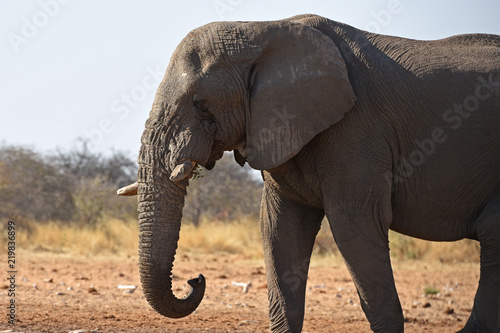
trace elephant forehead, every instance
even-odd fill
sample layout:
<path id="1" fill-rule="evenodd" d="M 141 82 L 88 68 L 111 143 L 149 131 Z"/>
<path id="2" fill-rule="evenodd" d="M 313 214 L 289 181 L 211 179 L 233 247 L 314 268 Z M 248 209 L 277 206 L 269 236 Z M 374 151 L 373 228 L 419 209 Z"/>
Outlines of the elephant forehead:
<path id="1" fill-rule="evenodd" d="M 248 45 L 246 38 L 243 33 L 238 31 L 236 22 L 217 22 L 203 26 L 192 31 L 185 37 L 177 47 L 171 58 L 163 84 L 163 88 L 170 94 L 179 94 L 180 90 L 184 92 L 189 90 L 209 71 L 223 59 L 231 58 L 240 53 L 244 45 Z M 248 51 L 244 53 L 248 56 Z"/>
<path id="2" fill-rule="evenodd" d="M 169 65 L 167 77 L 175 80 L 177 88 L 188 89 L 201 78 L 203 73 L 215 62 L 216 55 L 212 52 L 205 51 L 201 51 L 199 47 L 185 47 L 175 54 L 173 56 Z"/>
<path id="3" fill-rule="evenodd" d="M 206 68 L 213 64 L 219 59 L 230 56 L 240 55 L 242 50 L 245 49 L 245 54 L 252 50 L 247 49 L 250 44 L 247 36 L 242 28 L 243 22 L 213 22 L 193 30 L 185 37 L 179 46 L 179 58 L 183 59 L 187 59 L 201 69 Z"/>

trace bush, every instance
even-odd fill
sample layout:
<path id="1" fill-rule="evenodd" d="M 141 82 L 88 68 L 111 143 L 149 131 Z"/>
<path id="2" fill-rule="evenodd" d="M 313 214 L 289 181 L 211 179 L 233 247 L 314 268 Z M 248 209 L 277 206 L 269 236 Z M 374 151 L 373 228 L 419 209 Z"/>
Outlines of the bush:
<path id="1" fill-rule="evenodd" d="M 124 218 L 136 217 L 136 200 L 116 198 L 116 189 L 122 186 L 135 181 L 137 172 L 136 164 L 122 152 L 114 152 L 109 156 L 92 153 L 87 149 L 87 144 L 83 142 L 82 147 L 65 152 L 60 151 L 51 155 L 43 155 L 30 148 L 4 145 L 0 147 L 0 199 L 3 203 L 0 207 L 0 219 L 13 219 L 22 225 L 31 220 L 42 222 L 50 220 L 68 222 L 98 223 L 105 216 Z"/>
<path id="2" fill-rule="evenodd" d="M 29 219 L 43 221 L 51 219 L 62 220 L 70 220 L 75 208 L 70 189 L 70 179 L 60 173 L 56 167 L 46 162 L 41 155 L 28 148 L 8 146 L 0 148 L 0 199 L 2 203 L 0 207 L 0 218 L 5 219 L 13 219 L 24 220 Z"/>

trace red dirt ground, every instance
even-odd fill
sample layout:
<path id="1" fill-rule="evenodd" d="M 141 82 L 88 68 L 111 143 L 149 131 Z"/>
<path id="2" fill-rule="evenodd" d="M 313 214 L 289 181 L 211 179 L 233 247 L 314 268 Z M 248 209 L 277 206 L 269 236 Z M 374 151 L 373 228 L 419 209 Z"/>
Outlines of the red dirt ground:
<path id="1" fill-rule="evenodd" d="M 16 283 L 17 323 L 14 327 L 6 324 L 7 280 L 0 281 L 0 297 L 1 311 L 0 330 L 11 330 L 15 332 L 67 332 L 79 330 L 83 332 L 268 332 L 265 270 L 261 259 L 250 259 L 240 255 L 223 255 L 179 254 L 174 269 L 174 286 L 177 296 L 183 296 L 187 289 L 185 281 L 203 272 L 208 282 L 205 297 L 197 311 L 186 318 L 174 320 L 165 318 L 153 311 L 144 298 L 140 285 L 137 257 L 117 256 L 100 257 L 91 259 L 60 254 L 22 252 L 17 256 L 18 270 Z M 479 264 L 445 265 L 409 261 L 394 263 L 395 278 L 406 320 L 405 332 L 454 332 L 463 327 L 471 310 L 479 276 Z M 304 332 L 369 332 L 369 326 L 361 309 L 354 286 L 343 263 L 334 259 L 313 261 L 309 275 Z M 428 286 L 432 286 L 442 291 L 438 295 L 423 297 L 423 289 Z M 121 284 L 139 286 L 135 293 L 125 293 L 116 287 Z M 253 282 L 247 293 L 242 293 L 242 287 L 232 286 L 233 282 Z M 0 257 L 2 262 L 7 262 L 5 255 Z M 97 292 L 89 292 L 93 287 Z"/>

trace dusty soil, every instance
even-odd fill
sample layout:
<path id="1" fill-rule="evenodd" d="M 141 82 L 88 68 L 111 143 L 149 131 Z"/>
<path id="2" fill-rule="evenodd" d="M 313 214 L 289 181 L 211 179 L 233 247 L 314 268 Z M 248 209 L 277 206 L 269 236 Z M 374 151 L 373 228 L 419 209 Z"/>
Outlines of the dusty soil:
<path id="1" fill-rule="evenodd" d="M 93 258 L 75 257 L 65 254 L 21 252 L 17 255 L 18 269 L 16 284 L 17 323 L 14 328 L 6 323 L 7 283 L 3 278 L 0 284 L 0 299 L 1 309 L 0 330 L 11 330 L 15 332 L 66 332 L 80 330 L 87 332 L 268 332 L 266 280 L 263 260 L 234 255 L 179 254 L 174 269 L 174 286 L 176 294 L 181 296 L 188 290 L 185 281 L 201 272 L 206 276 L 207 284 L 205 298 L 195 313 L 183 319 L 173 320 L 162 317 L 152 310 L 142 294 L 138 272 L 137 257 L 115 256 Z M 418 262 L 395 262 L 394 267 L 396 282 L 406 319 L 405 330 L 409 332 L 454 332 L 463 327 L 471 310 L 479 276 L 479 264 L 442 265 Z M 342 262 L 333 259 L 313 261 L 309 277 L 304 332 L 368 332 L 369 327 L 359 304 L 359 300 L 348 273 Z M 440 294 L 424 297 L 423 291 L 426 286 L 432 286 L 440 290 Z M 138 285 L 136 292 L 128 293 L 118 289 L 117 285 Z M 253 282 L 247 293 L 242 292 L 243 287 L 233 286 L 232 282 Z M 7 261 L 5 255 L 0 257 L 2 263 Z"/>

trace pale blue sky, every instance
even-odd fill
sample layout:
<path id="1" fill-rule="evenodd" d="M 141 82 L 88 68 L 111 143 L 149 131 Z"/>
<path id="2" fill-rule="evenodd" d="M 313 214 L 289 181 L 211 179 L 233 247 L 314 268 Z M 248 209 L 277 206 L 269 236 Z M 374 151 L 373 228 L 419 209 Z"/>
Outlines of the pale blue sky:
<path id="1" fill-rule="evenodd" d="M 500 34 L 500 0 L 447 1 L 409 0 L 336 1 L 314 0 L 301 1 L 241 0 L 129 1 L 61 0 L 19 1 L 0 0 L 0 143 L 28 145 L 42 151 L 75 146 L 77 137 L 89 136 L 95 150 L 108 153 L 112 148 L 128 151 L 133 159 L 137 156 L 141 134 L 153 100 L 155 92 L 173 51 L 182 38 L 192 29 L 209 22 L 224 20 L 273 20 L 305 13 L 317 14 L 367 30 L 416 39 L 435 39 L 457 34 L 478 32 Z"/>

